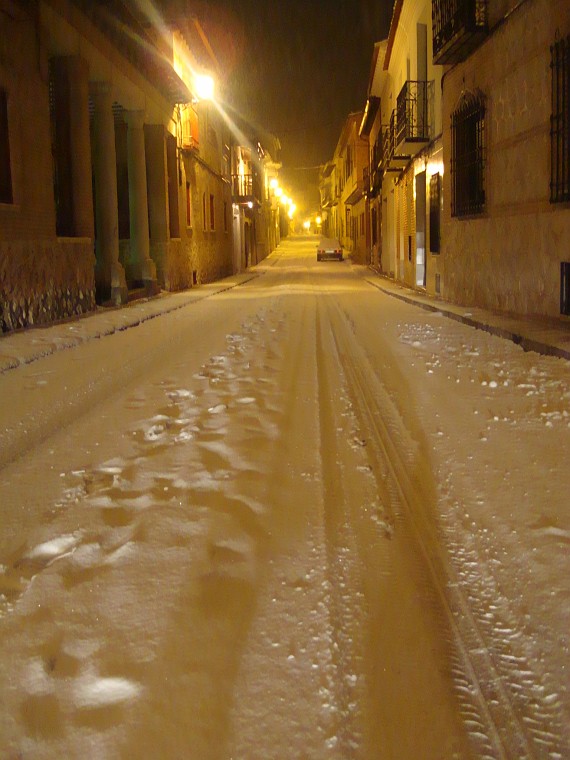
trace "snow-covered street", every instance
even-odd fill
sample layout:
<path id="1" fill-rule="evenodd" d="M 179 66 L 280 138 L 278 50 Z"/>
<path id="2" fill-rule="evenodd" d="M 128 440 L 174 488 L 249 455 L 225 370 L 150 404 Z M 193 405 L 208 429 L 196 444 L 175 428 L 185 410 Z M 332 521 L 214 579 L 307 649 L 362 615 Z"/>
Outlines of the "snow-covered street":
<path id="1" fill-rule="evenodd" d="M 373 285 L 371 272 L 346 262 L 317 263 L 313 237 L 284 240 L 263 265 L 217 289 L 197 289 L 194 301 L 128 328 L 61 346 L 68 324 L 18 335 L 24 352 L 36 341 L 59 341 L 61 350 L 0 373 L 0 757 L 40 760 L 150 758 L 205 760 L 429 760 L 437 758 L 565 758 L 570 756 L 569 638 L 570 634 L 570 362 L 526 351 L 510 342 L 388 296 Z M 86 331 L 100 315 L 70 325 Z M 125 310 L 104 315 L 119 325 Z"/>

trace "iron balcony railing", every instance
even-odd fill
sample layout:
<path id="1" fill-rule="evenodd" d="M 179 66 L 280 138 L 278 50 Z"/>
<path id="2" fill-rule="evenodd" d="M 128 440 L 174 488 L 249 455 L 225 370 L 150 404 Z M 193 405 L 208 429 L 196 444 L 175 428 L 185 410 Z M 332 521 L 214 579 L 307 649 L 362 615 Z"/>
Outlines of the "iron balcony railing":
<path id="1" fill-rule="evenodd" d="M 386 126 L 383 132 L 383 137 L 382 141 L 383 147 L 383 154 L 386 168 L 388 167 L 390 162 L 394 157 L 396 122 L 396 111 L 393 110 L 390 117 L 389 125 Z"/>
<path id="2" fill-rule="evenodd" d="M 254 199 L 261 200 L 261 184 L 257 175 L 255 174 L 232 174 L 232 193 L 235 198 Z"/>
<path id="3" fill-rule="evenodd" d="M 428 117 L 428 81 L 414 81 L 408 80 L 404 84 L 397 98 L 395 146 L 399 146 L 402 142 L 425 142 L 429 140 Z"/>
<path id="4" fill-rule="evenodd" d="M 452 64 L 462 62 L 478 46 L 487 33 L 487 0 L 432 0 L 433 59 L 435 64 Z"/>

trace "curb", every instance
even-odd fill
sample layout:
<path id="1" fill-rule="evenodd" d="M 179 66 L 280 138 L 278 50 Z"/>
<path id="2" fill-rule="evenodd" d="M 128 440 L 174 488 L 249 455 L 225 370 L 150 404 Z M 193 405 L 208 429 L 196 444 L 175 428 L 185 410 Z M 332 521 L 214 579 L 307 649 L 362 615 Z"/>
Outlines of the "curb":
<path id="1" fill-rule="evenodd" d="M 368 278 L 365 278 L 367 282 L 385 294 L 397 299 L 431 312 L 437 312 L 448 318 L 499 337 L 510 341 L 519 346 L 525 351 L 532 351 L 544 355 L 552 356 L 570 361 L 570 349 L 565 349 L 540 341 L 525 336 L 521 333 L 496 325 L 491 325 L 468 316 L 459 314 L 446 309 L 442 301 L 435 304 L 428 303 L 419 300 L 413 296 L 395 292 Z"/>

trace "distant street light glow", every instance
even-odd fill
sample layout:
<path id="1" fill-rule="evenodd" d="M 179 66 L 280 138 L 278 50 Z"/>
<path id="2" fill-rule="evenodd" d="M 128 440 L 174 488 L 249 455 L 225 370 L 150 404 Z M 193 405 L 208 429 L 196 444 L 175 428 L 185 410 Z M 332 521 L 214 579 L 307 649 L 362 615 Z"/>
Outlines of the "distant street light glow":
<path id="1" fill-rule="evenodd" d="M 308 231 L 309 230 L 310 230 L 311 223 L 310 220 L 306 220 L 303 224 L 304 229 Z"/>

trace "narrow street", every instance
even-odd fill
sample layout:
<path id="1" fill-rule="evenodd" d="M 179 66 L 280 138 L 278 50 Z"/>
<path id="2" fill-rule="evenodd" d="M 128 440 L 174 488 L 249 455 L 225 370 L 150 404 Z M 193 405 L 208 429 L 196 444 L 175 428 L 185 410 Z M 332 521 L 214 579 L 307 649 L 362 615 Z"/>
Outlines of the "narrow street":
<path id="1" fill-rule="evenodd" d="M 388 296 L 368 268 L 316 260 L 315 237 L 286 239 L 262 265 L 186 306 L 0 374 L 0 757 L 26 760 L 156 758 L 203 760 L 425 760 L 455 758 L 562 758 L 570 756 L 569 632 L 570 514 L 570 378 L 567 361 L 527 352 L 509 342 Z M 45 340 L 62 325 L 25 334 L 29 342 Z"/>

